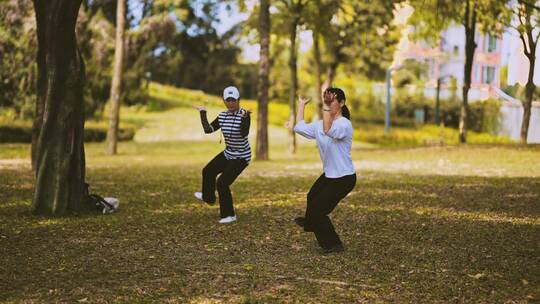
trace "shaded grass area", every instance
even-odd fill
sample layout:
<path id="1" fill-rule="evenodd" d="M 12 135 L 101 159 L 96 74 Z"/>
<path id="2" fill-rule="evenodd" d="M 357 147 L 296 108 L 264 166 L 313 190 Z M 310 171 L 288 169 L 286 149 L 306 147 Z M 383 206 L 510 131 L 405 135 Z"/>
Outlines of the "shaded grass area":
<path id="1" fill-rule="evenodd" d="M 540 289 L 540 171 L 537 148 L 466 147 L 458 148 L 382 149 L 355 149 L 352 156 L 359 170 L 357 187 L 336 209 L 331 217 L 347 248 L 343 254 L 320 255 L 313 235 L 302 232 L 291 221 L 303 213 L 308 189 L 320 173 L 320 164 L 314 146 L 301 146 L 298 154 L 292 157 L 283 152 L 286 146 L 273 146 L 272 161 L 252 163 L 232 187 L 239 221 L 227 226 L 218 225 L 218 208 L 199 204 L 191 195 L 200 188 L 200 170 L 221 147 L 214 142 L 161 142 L 157 143 L 127 143 L 120 145 L 120 155 L 113 157 L 104 155 L 104 144 L 87 144 L 88 178 L 93 192 L 120 197 L 122 210 L 117 214 L 46 219 L 32 216 L 30 210 L 33 178 L 27 163 L 19 162 L 17 156 L 27 157 L 27 145 L 0 147 L 0 227 L 0 301 L 73 302 L 134 302 L 165 301 L 183 303 L 276 303 L 289 302 L 312 303 L 395 302 L 423 303 L 470 302 L 538 302 Z"/>

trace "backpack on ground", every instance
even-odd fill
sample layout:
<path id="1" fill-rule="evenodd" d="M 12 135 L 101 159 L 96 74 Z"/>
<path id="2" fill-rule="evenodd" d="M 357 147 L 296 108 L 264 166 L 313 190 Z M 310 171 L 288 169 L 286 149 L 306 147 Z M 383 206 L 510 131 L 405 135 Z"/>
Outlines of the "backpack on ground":
<path id="1" fill-rule="evenodd" d="M 100 213 L 106 214 L 116 212 L 119 210 L 119 200 L 113 197 L 103 197 L 99 195 L 95 194 L 89 194 L 89 184 L 85 183 L 85 191 L 86 203 L 96 208 Z"/>

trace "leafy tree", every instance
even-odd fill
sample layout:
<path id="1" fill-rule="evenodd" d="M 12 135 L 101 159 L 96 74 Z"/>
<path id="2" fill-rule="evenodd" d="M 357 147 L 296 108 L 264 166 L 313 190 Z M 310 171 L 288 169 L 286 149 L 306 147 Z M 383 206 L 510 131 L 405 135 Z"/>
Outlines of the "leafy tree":
<path id="1" fill-rule="evenodd" d="M 402 68 L 396 71 L 392 76 L 392 81 L 396 87 L 401 88 L 411 84 L 421 84 L 427 75 L 428 69 L 428 64 L 411 59 L 406 59 L 401 66 Z"/>
<path id="2" fill-rule="evenodd" d="M 464 82 L 462 90 L 462 101 L 460 113 L 459 136 L 459 140 L 462 144 L 466 142 L 466 137 L 469 113 L 468 95 L 471 85 L 471 75 L 475 50 L 477 46 L 475 39 L 475 33 L 479 30 L 483 32 L 500 33 L 501 29 L 497 24 L 504 17 L 505 5 L 506 1 L 488 0 L 466 0 L 462 1 L 442 0 L 412 0 L 411 3 L 415 10 L 409 21 L 411 25 L 415 26 L 415 31 L 411 37 L 415 39 L 424 39 L 434 43 L 438 42 L 441 32 L 453 24 L 459 24 L 463 25 L 465 32 L 465 52 L 464 75 Z"/>
<path id="3" fill-rule="evenodd" d="M 516 4 L 510 7 L 514 18 L 510 18 L 507 25 L 511 26 L 518 34 L 523 46 L 523 51 L 529 62 L 529 68 L 527 80 L 525 87 L 525 99 L 523 103 L 524 111 L 520 137 L 522 143 L 527 143 L 528 132 L 531 115 L 532 103 L 536 87 L 533 80 L 535 71 L 536 51 L 540 34 L 540 9 L 538 6 L 538 1 L 528 0 L 517 0 Z"/>
<path id="4" fill-rule="evenodd" d="M 322 108 L 321 91 L 333 84 L 339 68 L 347 75 L 347 79 L 362 77 L 372 80 L 383 79 L 387 67 L 392 63 L 395 46 L 399 39 L 399 32 L 392 23 L 395 5 L 402 1 L 388 1 L 384 0 L 374 1 L 330 0 L 315 0 L 310 2 L 305 13 L 306 27 L 312 31 L 313 43 L 313 60 L 308 63 L 308 71 L 314 74 L 317 111 L 319 118 Z"/>
<path id="5" fill-rule="evenodd" d="M 90 118 L 100 116 L 109 97 L 110 93 L 112 70 L 112 62 L 114 50 L 114 25 L 107 18 L 101 9 L 93 11 L 94 7 L 91 8 L 83 4 L 80 10 L 76 28 L 77 38 L 79 43 L 81 54 L 85 62 L 86 72 L 86 81 L 84 89 L 85 117 Z"/>
<path id="6" fill-rule="evenodd" d="M 322 72 L 324 67 L 322 60 L 321 40 L 322 40 L 321 34 L 325 28 L 330 24 L 330 21 L 335 12 L 335 8 L 338 2 L 334 0 L 315 0 L 309 2 L 307 8 L 306 16 L 305 16 L 307 28 L 312 30 L 313 50 L 313 65 L 315 77 L 315 90 L 316 94 L 315 101 L 316 106 L 315 119 L 322 119 L 322 108 L 323 104 L 322 95 L 323 86 L 322 81 Z"/>
<path id="7" fill-rule="evenodd" d="M 345 64 L 345 70 L 357 74 L 361 74 L 372 79 L 383 79 L 386 69 L 390 64 L 393 58 L 393 51 L 399 39 L 398 31 L 392 23 L 394 16 L 395 5 L 401 1 L 380 0 L 366 2 L 365 1 L 340 1 L 338 8 L 331 20 L 329 26 L 324 27 L 323 35 L 325 44 L 325 60 L 327 64 L 326 79 L 323 87 L 331 86 L 337 69 L 340 64 Z"/>
<path id="8" fill-rule="evenodd" d="M 290 120 L 293 126 L 295 124 L 296 116 L 296 102 L 298 87 L 298 69 L 297 65 L 298 57 L 297 34 L 298 28 L 303 20 L 303 14 L 308 0 L 281 0 L 276 2 L 276 8 L 279 10 L 275 17 L 281 19 L 281 30 L 283 34 L 288 36 L 289 55 L 288 66 L 290 73 L 289 101 L 290 113 Z M 289 153 L 296 153 L 296 136 L 292 127 L 289 131 Z"/>
<path id="9" fill-rule="evenodd" d="M 23 119 L 31 116 L 31 111 L 35 98 L 36 71 L 35 58 L 37 47 L 36 31 L 34 17 L 32 13 L 32 2 L 28 0 L 0 1 L 0 103 L 0 108 L 14 108 L 18 118 Z"/>
<path id="10" fill-rule="evenodd" d="M 217 3 L 209 1 L 204 3 L 202 10 L 205 14 L 197 13 L 191 3 L 185 3 L 182 8 L 184 12 L 183 19 L 177 23 L 177 29 L 173 31 L 172 38 L 162 43 L 152 57 L 148 64 L 151 79 L 160 82 L 193 89 L 199 89 L 206 92 L 219 95 L 224 87 L 233 84 L 239 87 L 243 97 L 248 98 L 256 97 L 257 66 L 253 64 L 245 64 L 238 61 L 241 50 L 238 46 L 238 42 L 241 36 L 243 25 L 239 23 L 221 36 L 217 34 L 214 24 L 219 21 L 217 17 Z"/>

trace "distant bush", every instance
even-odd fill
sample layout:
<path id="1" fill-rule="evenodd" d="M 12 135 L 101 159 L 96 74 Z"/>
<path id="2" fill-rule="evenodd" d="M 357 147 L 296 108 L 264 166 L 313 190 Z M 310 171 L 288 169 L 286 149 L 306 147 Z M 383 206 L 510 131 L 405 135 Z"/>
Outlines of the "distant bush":
<path id="1" fill-rule="evenodd" d="M 357 98 L 353 98 L 347 101 L 351 106 L 351 112 L 352 120 L 362 123 L 369 123 L 384 124 L 385 105 L 382 101 L 382 96 L 378 96 L 374 94 L 370 86 L 365 85 L 361 87 L 361 94 L 359 94 Z"/>
<path id="2" fill-rule="evenodd" d="M 501 124 L 501 114 L 500 110 L 501 104 L 498 100 L 489 99 L 487 100 L 475 102 L 470 104 L 470 110 L 469 129 L 478 132 L 484 132 L 492 134 L 496 134 L 500 130 Z"/>
<path id="3" fill-rule="evenodd" d="M 32 123 L 28 121 L 0 121 L 0 143 L 31 143 L 32 137 Z M 88 123 L 84 132 L 85 142 L 100 142 L 106 140 L 107 126 L 95 123 Z M 136 131 L 134 127 L 122 127 L 119 131 L 119 141 L 128 141 L 133 139 Z"/>
<path id="4" fill-rule="evenodd" d="M 415 126 L 415 110 L 423 110 L 425 123 L 435 123 L 435 100 L 426 97 L 421 94 L 411 94 L 404 89 L 395 91 L 397 92 L 392 96 L 391 122 L 393 126 L 406 127 L 411 127 Z M 484 132 L 492 134 L 496 134 L 499 130 L 501 121 L 500 102 L 492 99 L 481 101 L 476 101 L 469 103 L 469 115 L 468 122 L 469 130 L 477 132 Z M 358 123 L 371 124 L 384 124 L 385 102 L 381 99 L 385 96 L 376 96 L 369 91 L 353 102 L 353 111 L 352 116 L 354 121 Z M 444 126 L 457 129 L 459 125 L 461 106 L 461 101 L 456 98 L 445 99 L 440 101 L 440 112 L 439 117 Z"/>
<path id="5" fill-rule="evenodd" d="M 1 124 L 0 127 L 0 143 L 30 143 L 32 139 L 32 129 L 31 124 L 27 125 L 12 124 L 6 125 Z"/>
<path id="6" fill-rule="evenodd" d="M 356 124 L 354 135 L 355 139 L 365 142 L 390 147 L 394 147 L 432 145 L 454 145 L 458 144 L 459 132 L 455 129 L 431 125 L 427 125 L 410 128 L 397 127 L 393 127 L 389 133 L 385 134 L 383 125 L 365 124 Z M 509 144 L 514 142 L 506 137 L 492 135 L 485 133 L 471 132 L 468 132 L 468 143 L 473 144 Z"/>

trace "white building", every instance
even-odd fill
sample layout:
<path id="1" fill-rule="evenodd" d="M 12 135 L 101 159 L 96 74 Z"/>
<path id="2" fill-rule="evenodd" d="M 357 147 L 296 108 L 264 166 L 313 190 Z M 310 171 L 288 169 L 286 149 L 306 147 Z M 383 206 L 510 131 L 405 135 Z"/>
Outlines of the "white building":
<path id="1" fill-rule="evenodd" d="M 519 139 L 523 110 L 521 102 L 503 93 L 500 89 L 501 79 L 501 69 L 506 66 L 508 70 L 507 82 L 510 86 L 516 83 L 526 84 L 529 65 L 528 61 L 523 52 L 523 46 L 517 34 L 508 28 L 500 38 L 492 35 L 483 35 L 478 32 L 475 36 L 477 47 L 475 51 L 471 80 L 471 88 L 469 92 L 469 100 L 472 102 L 489 98 L 500 98 L 504 100 L 502 110 L 502 128 L 501 133 L 517 140 Z M 407 39 L 413 28 L 405 25 L 407 20 L 414 10 L 411 6 L 406 5 L 397 10 L 395 22 L 403 28 L 402 37 L 398 45 L 394 58 L 394 65 L 399 65 L 407 59 L 413 59 L 427 63 L 429 68 L 425 94 L 431 97 L 435 97 L 437 78 L 442 77 L 453 76 L 457 81 L 458 88 L 463 87 L 465 55 L 465 32 L 462 25 L 453 25 L 441 33 L 441 38 L 438 44 L 434 47 L 422 42 L 413 42 Z M 528 143 L 540 143 L 540 102 L 534 102 L 528 137 Z M 540 64 L 538 59 L 535 68 L 534 83 L 540 85 Z M 449 96 L 448 84 L 443 81 L 440 94 L 441 98 L 445 98 Z M 540 46 L 536 51 L 537 56 L 540 56 Z M 461 96 L 460 88 L 456 95 Z"/>

